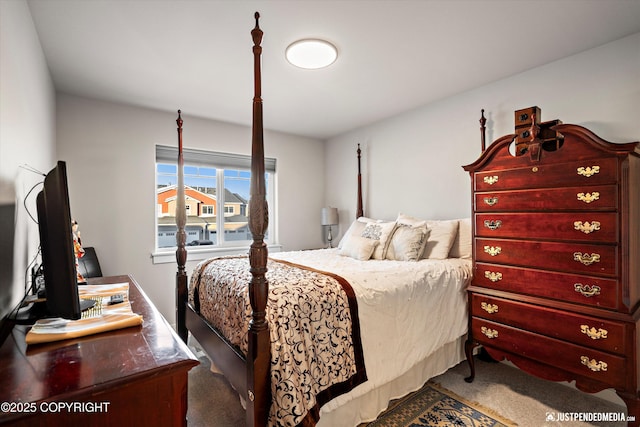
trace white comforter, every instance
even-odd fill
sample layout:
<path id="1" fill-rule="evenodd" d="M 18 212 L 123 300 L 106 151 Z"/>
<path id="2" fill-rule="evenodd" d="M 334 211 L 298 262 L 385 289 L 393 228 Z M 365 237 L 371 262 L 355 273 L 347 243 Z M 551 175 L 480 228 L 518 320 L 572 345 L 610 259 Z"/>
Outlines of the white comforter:
<path id="1" fill-rule="evenodd" d="M 326 404 L 323 410 L 330 410 L 393 380 L 403 374 L 442 346 L 457 339 L 467 331 L 467 302 L 465 290 L 472 276 L 471 261 L 462 259 L 432 260 L 426 259 L 415 262 L 376 260 L 361 261 L 339 255 L 337 249 L 323 249 L 321 250 L 272 253 L 271 258 L 281 259 L 337 274 L 349 281 L 357 296 L 363 350 L 368 380 L 347 394 L 339 396 Z"/>

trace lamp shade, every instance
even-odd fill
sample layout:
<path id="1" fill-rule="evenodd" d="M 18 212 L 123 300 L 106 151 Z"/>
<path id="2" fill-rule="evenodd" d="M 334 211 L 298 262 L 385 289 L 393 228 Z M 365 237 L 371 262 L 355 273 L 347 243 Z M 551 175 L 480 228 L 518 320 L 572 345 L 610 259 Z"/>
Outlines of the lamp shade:
<path id="1" fill-rule="evenodd" d="M 321 225 L 337 225 L 338 223 L 338 209 L 336 208 L 328 207 L 322 209 L 321 221 Z"/>

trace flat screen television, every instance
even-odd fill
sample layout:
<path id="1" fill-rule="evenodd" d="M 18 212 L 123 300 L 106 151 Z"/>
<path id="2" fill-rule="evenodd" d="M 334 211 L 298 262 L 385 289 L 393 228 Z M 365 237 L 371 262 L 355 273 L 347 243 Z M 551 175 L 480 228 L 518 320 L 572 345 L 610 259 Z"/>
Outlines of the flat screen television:
<path id="1" fill-rule="evenodd" d="M 60 317 L 68 319 L 80 319 L 83 310 L 91 307 L 95 303 L 90 300 L 79 300 L 76 266 L 67 179 L 66 166 L 65 161 L 58 161 L 56 166 L 46 175 L 42 191 L 38 195 L 36 200 L 46 303 L 46 308 L 42 317 Z"/>

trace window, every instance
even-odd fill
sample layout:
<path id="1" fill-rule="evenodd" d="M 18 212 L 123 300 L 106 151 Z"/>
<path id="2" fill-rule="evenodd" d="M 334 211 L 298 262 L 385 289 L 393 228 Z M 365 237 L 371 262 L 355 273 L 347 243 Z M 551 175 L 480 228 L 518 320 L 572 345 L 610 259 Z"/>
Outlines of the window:
<path id="1" fill-rule="evenodd" d="M 186 149 L 183 151 L 184 163 L 184 177 L 187 220 L 185 229 L 187 236 L 186 245 L 191 246 L 241 246 L 245 247 L 253 240 L 248 225 L 248 210 L 251 174 L 250 169 L 250 156 Z M 177 148 L 157 145 L 156 150 L 156 236 L 156 247 L 159 251 L 173 249 L 176 245 L 176 233 L 175 214 L 177 198 Z M 266 195 L 269 208 L 269 217 L 274 218 L 274 190 L 275 159 L 265 159 L 265 170 Z M 270 223 L 264 239 L 268 242 L 273 233 L 273 224 Z"/>

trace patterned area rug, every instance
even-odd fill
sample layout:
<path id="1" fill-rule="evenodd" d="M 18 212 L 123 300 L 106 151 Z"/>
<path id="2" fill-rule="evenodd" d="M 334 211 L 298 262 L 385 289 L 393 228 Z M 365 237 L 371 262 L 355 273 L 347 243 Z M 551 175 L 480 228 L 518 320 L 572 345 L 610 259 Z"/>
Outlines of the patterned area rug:
<path id="1" fill-rule="evenodd" d="M 366 426 L 371 427 L 450 427 L 454 426 L 477 427 L 510 427 L 517 426 L 517 424 L 500 416 L 490 409 L 484 408 L 476 403 L 470 402 L 450 391 L 432 382 L 428 382 L 423 388 L 398 401 L 375 421 Z"/>

